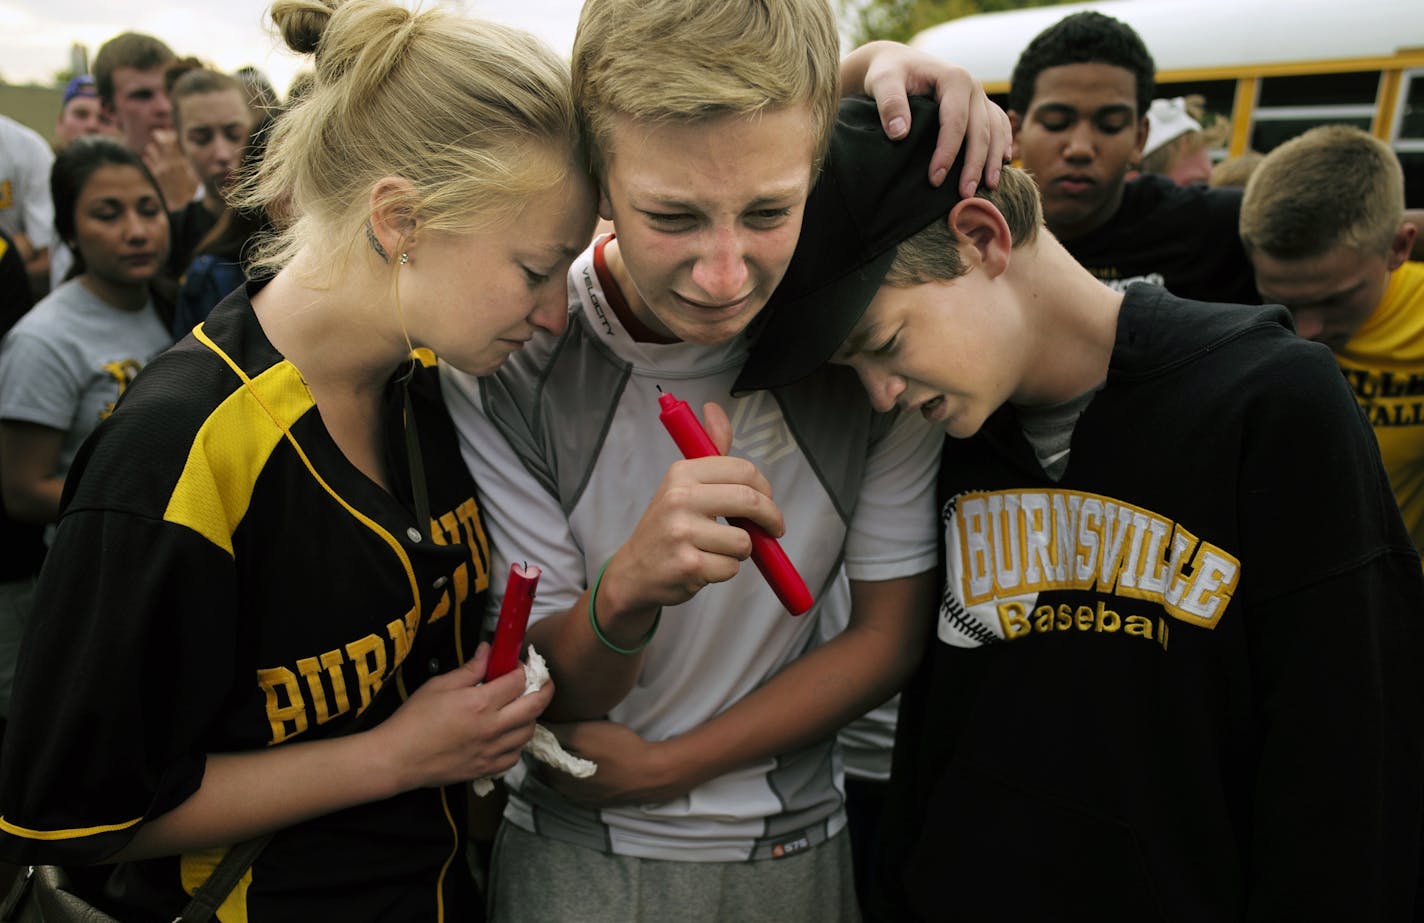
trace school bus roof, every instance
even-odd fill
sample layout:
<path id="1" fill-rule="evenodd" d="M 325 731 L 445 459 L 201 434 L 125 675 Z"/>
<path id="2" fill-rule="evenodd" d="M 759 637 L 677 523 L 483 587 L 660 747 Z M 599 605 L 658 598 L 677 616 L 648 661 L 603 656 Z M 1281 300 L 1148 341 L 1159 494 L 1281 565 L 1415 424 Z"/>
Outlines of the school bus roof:
<path id="1" fill-rule="evenodd" d="M 962 17 L 921 31 L 910 44 L 968 69 L 992 92 L 1006 92 L 1015 60 L 1033 37 L 1065 16 L 1083 10 L 1096 10 L 1130 24 L 1142 37 L 1157 64 L 1158 80 L 1202 80 L 1294 72 L 1319 72 L 1359 69 L 1424 66 L 1424 5 L 1418 0 L 1101 0 Z"/>

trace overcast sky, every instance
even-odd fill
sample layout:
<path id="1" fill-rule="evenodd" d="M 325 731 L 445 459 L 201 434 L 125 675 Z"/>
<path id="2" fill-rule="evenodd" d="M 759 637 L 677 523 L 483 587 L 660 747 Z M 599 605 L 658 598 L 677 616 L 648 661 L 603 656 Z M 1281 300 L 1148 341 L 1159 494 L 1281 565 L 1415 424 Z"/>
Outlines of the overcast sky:
<path id="1" fill-rule="evenodd" d="M 304 65 L 304 59 L 287 51 L 273 35 L 264 14 L 271 0 L 0 0 L 0 48 L 0 76 L 10 83 L 49 82 L 55 72 L 69 67 L 69 48 L 74 41 L 88 46 L 90 60 L 104 40 L 124 30 L 143 31 L 163 39 L 180 55 L 194 55 L 228 72 L 249 63 L 263 69 L 283 93 L 294 73 Z M 570 53 L 581 0 L 427 0 L 427 5 L 449 6 L 532 31 L 564 57 Z"/>

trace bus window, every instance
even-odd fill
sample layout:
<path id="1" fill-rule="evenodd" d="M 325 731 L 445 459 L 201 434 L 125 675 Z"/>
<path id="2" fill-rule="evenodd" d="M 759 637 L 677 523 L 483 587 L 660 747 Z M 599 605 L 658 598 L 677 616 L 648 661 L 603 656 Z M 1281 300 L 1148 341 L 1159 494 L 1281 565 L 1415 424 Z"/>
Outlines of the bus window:
<path id="1" fill-rule="evenodd" d="M 1301 107 L 1264 112 L 1258 109 L 1251 137 L 1250 149 L 1267 154 L 1276 147 L 1314 127 L 1324 124 L 1349 124 L 1368 132 L 1371 126 L 1372 112 L 1361 115 L 1338 113 L 1312 108 Z"/>
<path id="2" fill-rule="evenodd" d="M 1410 71 L 1405 74 L 1406 88 L 1401 95 L 1402 101 L 1399 126 L 1395 136 L 1401 140 L 1409 140 L 1424 143 L 1424 69 Z"/>
<path id="3" fill-rule="evenodd" d="M 1403 72 L 1396 126 L 1391 143 L 1398 155 L 1404 170 L 1406 190 L 1406 204 L 1412 208 L 1424 208 L 1424 69 L 1414 69 Z"/>
<path id="4" fill-rule="evenodd" d="M 1292 107 L 1304 105 L 1338 106 L 1345 105 L 1357 105 L 1373 109 L 1379 88 L 1380 72 L 1376 70 L 1355 72 L 1310 74 L 1295 76 L 1267 76 L 1262 80 L 1257 102 L 1257 108 Z"/>
<path id="5" fill-rule="evenodd" d="M 1251 149 L 1264 153 L 1311 128 L 1323 124 L 1351 124 L 1369 132 L 1375 113 L 1380 84 L 1380 71 L 1365 71 L 1264 77 L 1261 81 L 1253 114 L 1250 141 Z"/>

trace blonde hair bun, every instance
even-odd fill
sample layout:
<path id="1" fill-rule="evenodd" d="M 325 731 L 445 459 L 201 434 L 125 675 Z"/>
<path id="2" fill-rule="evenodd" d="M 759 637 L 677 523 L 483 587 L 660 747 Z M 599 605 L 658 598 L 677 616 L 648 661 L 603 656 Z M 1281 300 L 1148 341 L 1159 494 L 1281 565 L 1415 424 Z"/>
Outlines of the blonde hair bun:
<path id="1" fill-rule="evenodd" d="M 330 19 L 342 0 L 276 0 L 270 10 L 270 15 L 282 38 L 289 48 L 300 54 L 311 54 L 316 51 Z"/>

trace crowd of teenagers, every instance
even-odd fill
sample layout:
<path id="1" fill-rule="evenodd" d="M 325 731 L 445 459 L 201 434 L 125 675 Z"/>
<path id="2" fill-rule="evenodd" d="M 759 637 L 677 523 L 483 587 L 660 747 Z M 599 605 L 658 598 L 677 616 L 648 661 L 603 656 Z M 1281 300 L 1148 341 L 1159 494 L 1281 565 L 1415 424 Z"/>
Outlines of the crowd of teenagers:
<path id="1" fill-rule="evenodd" d="M 66 89 L 53 145 L 1 116 L 0 532 L 0 861 L 13 866 L 17 908 L 57 885 L 117 921 L 169 921 L 208 898 L 219 921 L 1403 921 L 1424 918 L 1424 264 L 1398 161 L 1386 144 L 1354 127 L 1318 127 L 1245 164 L 1244 188 L 1211 166 L 1209 133 L 1189 99 L 1154 99 L 1153 57 L 1130 26 L 1094 11 L 1069 14 L 1019 50 L 1005 112 L 965 70 L 892 42 L 843 53 L 830 0 L 584 0 L 570 61 L 515 28 L 391 0 L 275 0 L 269 18 L 285 43 L 312 62 L 284 103 L 257 71 L 225 74 L 137 32 L 116 36 Z M 488 676 L 491 633 L 513 568 L 541 569 L 527 634 L 529 669 Z M 776 538 L 815 601 L 793 616 L 751 560 L 757 530 Z M 673 399 L 691 404 L 716 452 L 686 459 L 660 416 Z"/>

